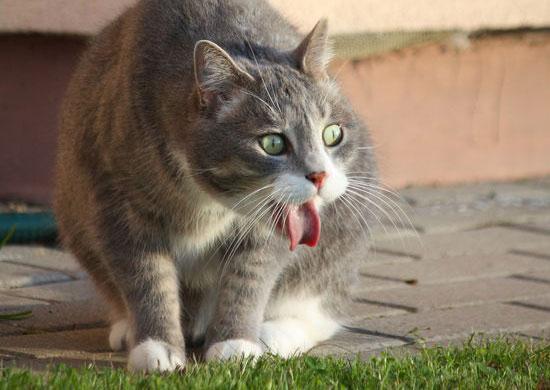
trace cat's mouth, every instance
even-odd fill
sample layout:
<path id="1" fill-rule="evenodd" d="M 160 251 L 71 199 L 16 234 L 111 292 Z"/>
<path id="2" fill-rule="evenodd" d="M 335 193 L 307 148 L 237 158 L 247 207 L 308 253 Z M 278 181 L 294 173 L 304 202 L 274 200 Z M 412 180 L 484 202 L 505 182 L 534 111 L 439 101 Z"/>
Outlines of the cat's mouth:
<path id="1" fill-rule="evenodd" d="M 285 206 L 282 213 L 278 219 L 277 225 L 282 234 L 286 235 L 290 242 L 290 250 L 294 251 L 297 245 L 304 244 L 311 247 L 315 247 L 319 241 L 320 235 L 321 223 L 318 209 L 313 199 L 299 205 L 289 205 Z"/>

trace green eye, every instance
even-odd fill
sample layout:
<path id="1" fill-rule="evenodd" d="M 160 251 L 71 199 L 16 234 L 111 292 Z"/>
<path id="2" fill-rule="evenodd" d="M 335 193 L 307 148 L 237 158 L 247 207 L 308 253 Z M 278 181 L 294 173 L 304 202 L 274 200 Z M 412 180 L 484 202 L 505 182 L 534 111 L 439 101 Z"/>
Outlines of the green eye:
<path id="1" fill-rule="evenodd" d="M 336 124 L 332 124 L 325 127 L 322 135 L 325 145 L 330 147 L 336 145 L 340 143 L 343 137 L 343 133 L 340 125 Z"/>
<path id="2" fill-rule="evenodd" d="M 283 137 L 279 135 L 275 134 L 271 134 L 261 137 L 261 145 L 265 152 L 271 155 L 279 155 L 283 153 L 285 149 L 285 142 Z"/>

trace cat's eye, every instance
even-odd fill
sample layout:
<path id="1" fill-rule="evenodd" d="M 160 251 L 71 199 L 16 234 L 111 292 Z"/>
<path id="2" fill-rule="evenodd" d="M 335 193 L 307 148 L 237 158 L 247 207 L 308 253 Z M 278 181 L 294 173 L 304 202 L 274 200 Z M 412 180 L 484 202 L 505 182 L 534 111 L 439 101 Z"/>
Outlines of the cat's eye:
<path id="1" fill-rule="evenodd" d="M 265 152 L 271 155 L 278 155 L 282 154 L 285 150 L 285 141 L 283 137 L 277 134 L 269 134 L 262 137 L 260 141 L 261 145 Z"/>
<path id="2" fill-rule="evenodd" d="M 324 144 L 329 147 L 338 145 L 342 140 L 343 136 L 343 132 L 341 126 L 337 124 L 331 124 L 324 128 L 322 135 Z"/>

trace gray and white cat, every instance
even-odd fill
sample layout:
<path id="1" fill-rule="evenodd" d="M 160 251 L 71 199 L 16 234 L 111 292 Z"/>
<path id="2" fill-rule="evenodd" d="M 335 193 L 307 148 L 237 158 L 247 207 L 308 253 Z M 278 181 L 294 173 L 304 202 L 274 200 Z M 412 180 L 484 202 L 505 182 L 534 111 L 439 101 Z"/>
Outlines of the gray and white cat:
<path id="1" fill-rule="evenodd" d="M 62 110 L 57 168 L 55 208 L 63 243 L 75 254 L 109 304 L 112 323 L 109 341 L 113 350 L 129 349 L 129 369 L 170 371 L 186 364 L 185 343 L 203 344 L 206 360 L 259 355 L 267 351 L 284 356 L 306 351 L 338 331 L 359 260 L 349 253 L 363 243 L 362 225 L 367 215 L 363 202 L 370 201 L 367 189 L 376 184 L 376 171 L 366 130 L 326 73 L 329 54 L 326 23 L 322 20 L 304 39 L 266 2 L 254 0 L 151 0 L 139 2 L 97 36 L 83 57 L 71 83 Z"/>

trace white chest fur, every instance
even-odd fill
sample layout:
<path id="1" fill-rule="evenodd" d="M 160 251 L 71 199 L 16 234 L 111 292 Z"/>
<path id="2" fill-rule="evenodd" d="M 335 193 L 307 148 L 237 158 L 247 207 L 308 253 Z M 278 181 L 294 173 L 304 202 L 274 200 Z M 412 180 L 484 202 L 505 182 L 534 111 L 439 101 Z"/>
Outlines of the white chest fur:
<path id="1" fill-rule="evenodd" d="M 171 252 L 175 260 L 181 277 L 189 284 L 199 286 L 210 283 L 215 276 L 217 261 L 214 257 L 218 248 L 231 233 L 230 229 L 237 217 L 235 213 L 217 201 L 198 185 L 194 179 L 191 173 L 186 179 L 184 184 L 186 196 L 181 205 L 183 211 L 178 230 L 170 238 Z M 183 156 L 177 156 L 184 166 L 188 165 Z"/>

